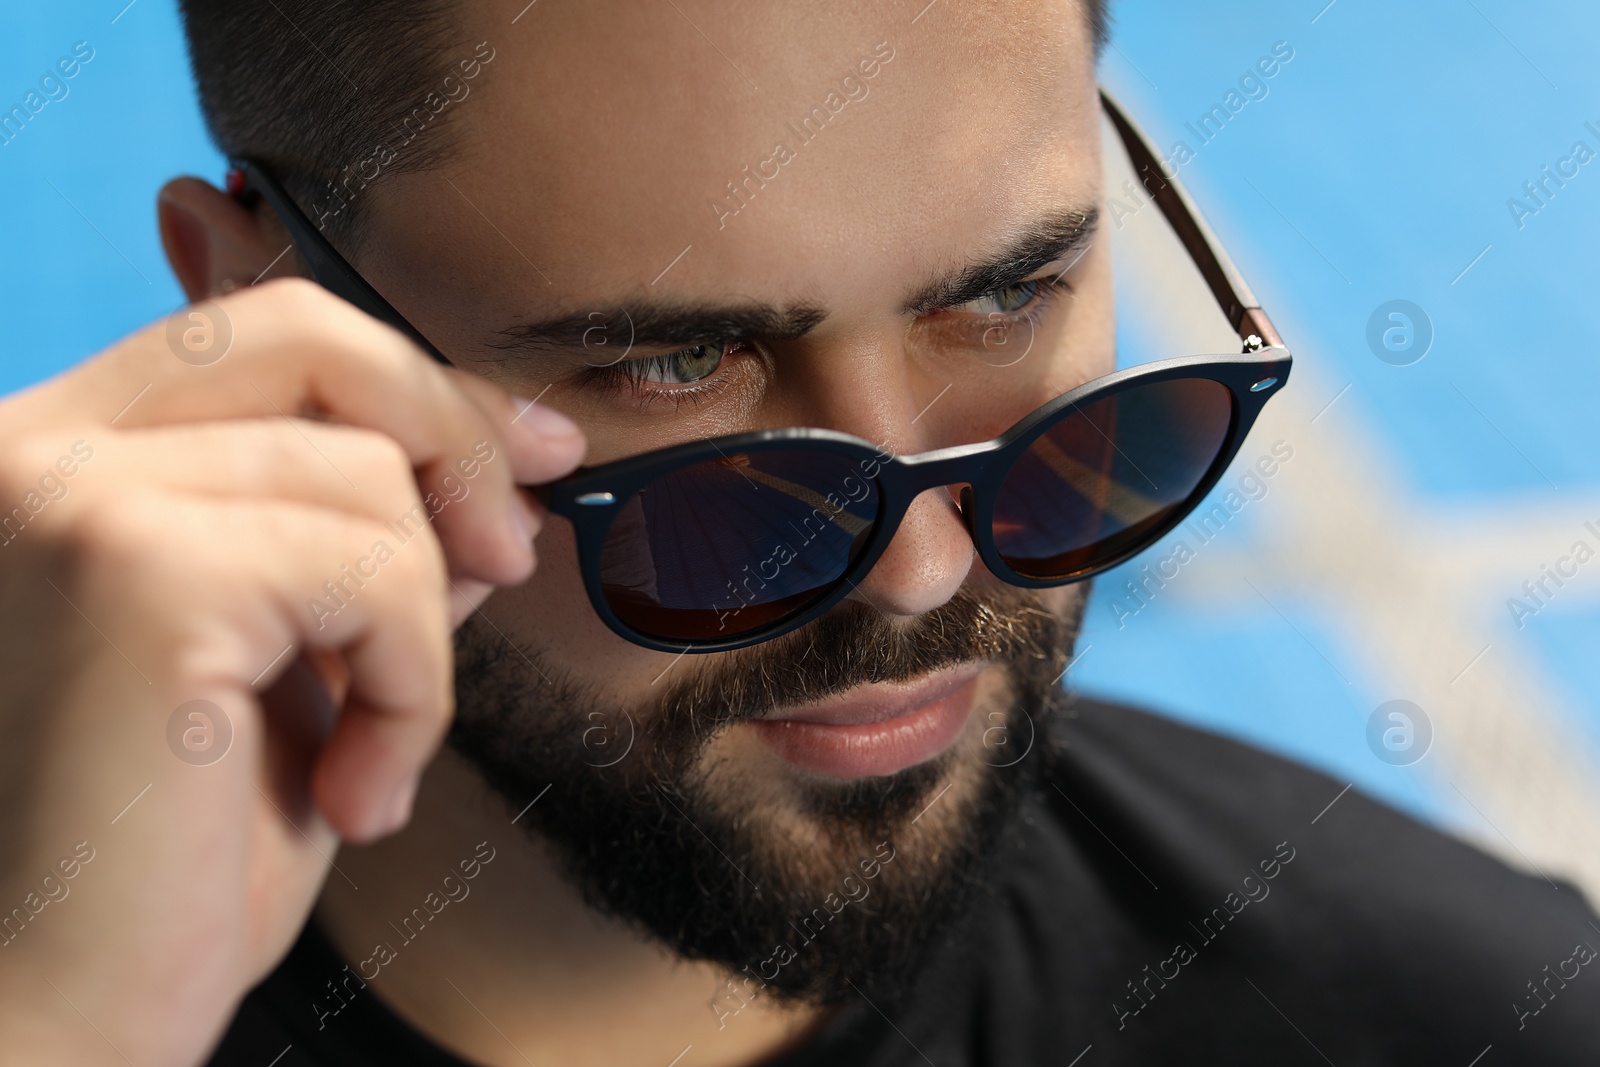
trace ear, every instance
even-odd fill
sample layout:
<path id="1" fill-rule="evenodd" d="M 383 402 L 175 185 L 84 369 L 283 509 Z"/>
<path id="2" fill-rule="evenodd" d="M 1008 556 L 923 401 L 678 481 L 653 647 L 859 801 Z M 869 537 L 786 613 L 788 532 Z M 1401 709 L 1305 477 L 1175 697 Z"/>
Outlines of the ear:
<path id="1" fill-rule="evenodd" d="M 162 241 L 169 263 L 191 302 L 245 287 L 267 276 L 283 276 L 297 273 L 297 257 L 285 254 L 288 239 L 279 228 L 262 223 L 263 215 L 248 209 L 227 193 L 197 178 L 185 177 L 168 182 L 158 195 L 158 219 Z"/>

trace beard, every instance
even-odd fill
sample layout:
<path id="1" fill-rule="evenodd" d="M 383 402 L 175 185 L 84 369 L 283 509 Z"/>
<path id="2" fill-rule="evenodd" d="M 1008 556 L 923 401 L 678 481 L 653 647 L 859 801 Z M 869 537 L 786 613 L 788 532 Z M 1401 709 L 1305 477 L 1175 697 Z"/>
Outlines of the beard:
<path id="1" fill-rule="evenodd" d="M 590 907 L 631 925 L 681 958 L 710 961 L 730 972 L 726 991 L 711 1003 L 720 1021 L 757 995 L 827 1007 L 859 994 L 885 1006 L 900 1002 L 936 947 L 968 908 L 1024 797 L 1035 789 L 1048 722 L 1060 712 L 1064 675 L 1085 601 L 1080 585 L 1064 618 L 1046 609 L 1035 594 L 1011 588 L 977 594 L 962 590 L 946 604 L 906 624 L 851 603 L 788 635 L 713 658 L 708 667 L 666 687 L 649 707 L 618 708 L 615 700 L 544 661 L 534 662 L 476 617 L 456 634 L 457 715 L 448 741 L 514 809 L 550 786 L 550 796 L 526 809 L 521 823 L 554 857 Z M 987 708 L 982 744 L 973 744 L 971 728 L 940 756 L 887 776 L 776 782 L 713 754 L 713 744 L 734 726 L 785 706 L 816 701 L 862 683 L 906 681 L 981 659 L 1001 666 L 1006 684 Z"/>

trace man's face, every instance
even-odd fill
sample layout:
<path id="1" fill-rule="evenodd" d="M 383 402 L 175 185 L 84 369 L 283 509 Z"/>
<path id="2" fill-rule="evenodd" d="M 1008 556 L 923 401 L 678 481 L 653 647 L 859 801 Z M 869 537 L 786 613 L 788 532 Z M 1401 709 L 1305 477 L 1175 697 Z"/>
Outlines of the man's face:
<path id="1" fill-rule="evenodd" d="M 1088 25 L 1078 6 L 897 5 L 542 4 L 521 11 L 526 0 L 465 0 L 466 40 L 489 42 L 495 58 L 450 116 L 460 147 L 438 170 L 383 179 L 366 200 L 371 225 L 356 265 L 457 364 L 570 414 L 588 434 L 590 464 L 700 438 L 774 426 L 832 427 L 903 455 L 992 437 L 1050 398 L 1111 369 L 1113 340 L 1108 249 L 1092 237 L 1015 276 L 993 273 L 988 297 L 959 292 L 977 269 L 1061 237 L 1100 201 L 1098 110 Z M 887 982 L 956 902 L 1033 761 L 1011 765 L 1041 727 L 1067 659 L 1083 586 L 1029 593 L 1002 585 L 977 561 L 952 489 L 920 496 L 870 577 L 827 617 L 784 638 L 738 652 L 678 658 L 631 645 L 599 622 L 580 583 L 570 526 L 553 519 L 541 536 L 536 577 L 495 595 L 460 635 L 458 745 L 519 808 L 549 781 L 556 785 L 530 815 L 596 905 L 637 923 L 682 954 L 716 959 L 789 993 L 827 1000 L 844 981 Z M 557 318 L 594 325 L 563 342 L 539 326 Z"/>

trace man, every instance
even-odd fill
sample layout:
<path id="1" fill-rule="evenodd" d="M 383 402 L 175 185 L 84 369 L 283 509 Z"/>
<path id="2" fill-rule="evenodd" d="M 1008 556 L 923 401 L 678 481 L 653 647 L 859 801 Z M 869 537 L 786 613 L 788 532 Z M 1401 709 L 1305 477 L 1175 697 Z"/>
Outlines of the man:
<path id="1" fill-rule="evenodd" d="M 223 191 L 183 178 L 162 191 L 161 232 L 194 306 L 0 407 L 2 499 L 25 502 L 0 554 L 5 908 L 19 904 L 0 948 L 0 1045 L 8 1062 L 182 1064 L 1588 1063 L 1600 1045 L 1595 917 L 1572 889 L 1521 875 L 1299 767 L 1141 713 L 1064 699 L 1059 690 L 1087 585 L 1006 582 L 960 484 L 917 492 L 871 566 L 796 629 L 755 628 L 791 558 L 700 600 L 628 537 L 658 524 L 663 488 L 580 551 L 587 507 L 621 503 L 586 491 L 555 521 L 530 492 L 576 469 L 756 428 L 823 427 L 866 441 L 875 474 L 903 457 L 988 439 L 1114 366 L 1109 255 L 1094 235 L 1102 184 L 1094 54 L 1107 16 L 1100 5 L 590 5 L 462 0 L 382 4 L 184 3 L 201 100 L 220 144 L 249 167 Z M 290 239 L 293 204 L 397 313 L 394 330 L 303 280 L 316 243 Z M 763 466 L 755 450 L 706 462 L 765 501 L 826 499 Z M 660 552 L 690 544 L 726 498 L 688 497 Z M 706 634 L 662 633 L 679 599 L 697 609 Z M 754 636 L 737 650 L 672 653 L 733 631 Z M 1032 338 L 1027 359 L 984 359 L 1019 329 Z M 858 536 L 842 497 L 817 528 Z"/>

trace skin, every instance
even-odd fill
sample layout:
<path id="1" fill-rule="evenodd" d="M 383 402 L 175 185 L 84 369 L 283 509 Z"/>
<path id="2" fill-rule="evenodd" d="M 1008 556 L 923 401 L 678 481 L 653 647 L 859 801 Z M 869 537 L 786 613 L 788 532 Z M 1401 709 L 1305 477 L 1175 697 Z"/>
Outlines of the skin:
<path id="1" fill-rule="evenodd" d="M 709 965 L 684 962 L 587 908 L 460 758 L 437 748 L 451 712 L 449 631 L 478 606 L 508 640 L 638 708 L 664 672 L 701 668 L 624 642 L 594 616 L 578 582 L 570 530 L 512 487 L 673 442 L 763 426 L 830 426 L 907 454 L 993 436 L 1051 397 L 1111 369 L 1110 262 L 1101 243 L 1030 274 L 1049 279 L 1073 261 L 1072 288 L 1035 327 L 984 348 L 985 307 L 908 312 L 909 296 L 991 254 L 1045 216 L 1095 206 L 1101 190 L 1092 44 L 1075 4 L 993 12 L 919 1 L 880 9 L 694 5 L 687 13 L 730 58 L 725 60 L 672 6 L 539 5 L 508 31 L 521 2 L 463 0 L 464 41 L 490 40 L 500 52 L 470 99 L 451 112 L 459 151 L 437 171 L 388 177 L 367 191 L 368 226 L 352 261 L 463 370 L 441 370 L 391 332 L 290 274 L 284 237 L 268 213 L 252 213 L 199 179 L 178 179 L 161 192 L 161 227 L 173 268 L 192 299 L 214 297 L 233 326 L 228 356 L 205 368 L 174 359 L 163 322 L 131 336 L 67 374 L 0 403 L 0 501 L 19 501 L 78 439 L 93 444 L 94 458 L 0 556 L 0 676 L 25 679 L 0 696 L 0 821 L 5 837 L 0 906 L 22 900 L 79 840 L 97 850 L 71 889 L 0 953 L 0 1044 L 36 1063 L 190 1064 L 202 1061 L 246 990 L 280 960 L 313 906 L 344 957 L 356 962 L 483 840 L 495 850 L 464 903 L 382 969 L 369 987 L 435 1041 L 481 1063 L 663 1064 L 691 1044 L 694 1064 L 748 1064 L 803 1039 L 824 1017 L 758 1000 L 721 1029 L 707 1006 L 724 977 Z M 696 401 L 603 394 L 574 380 L 596 350 L 511 352 L 488 345 L 515 323 L 667 299 L 817 307 L 826 317 L 802 337 L 758 337 L 724 358 L 725 382 Z M 923 494 L 855 599 L 908 621 L 968 588 L 992 587 L 948 491 Z M 463 500 L 452 504 L 321 630 L 301 606 L 481 442 L 495 449 Z M 895 50 L 868 88 L 736 215 L 720 220 L 707 203 L 883 40 Z M 707 751 L 726 793 L 780 804 L 800 773 L 737 725 Z M 199 697 L 217 703 L 235 728 L 228 758 L 199 770 L 171 757 L 164 731 L 175 706 Z M 994 668 L 982 675 L 952 780 L 966 781 L 989 713 L 1006 697 Z M 1042 600 L 1064 614 L 1078 593 L 1068 586 Z"/>

